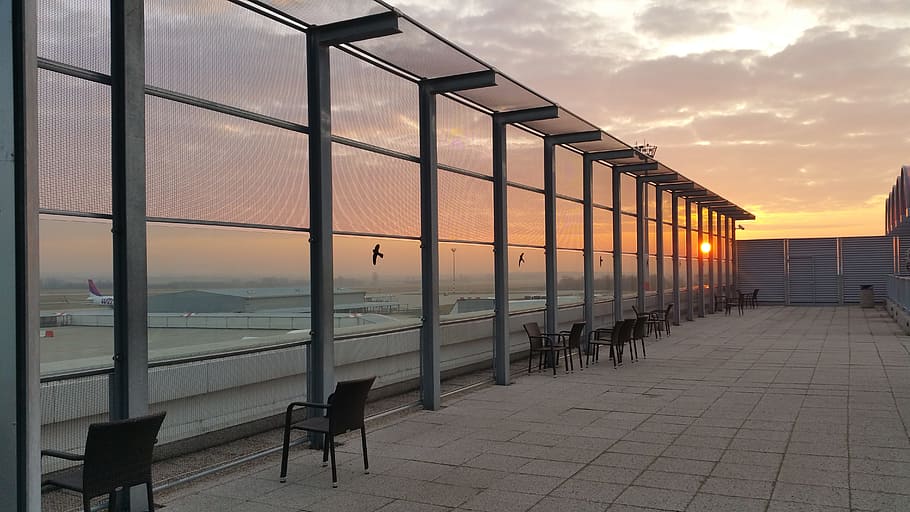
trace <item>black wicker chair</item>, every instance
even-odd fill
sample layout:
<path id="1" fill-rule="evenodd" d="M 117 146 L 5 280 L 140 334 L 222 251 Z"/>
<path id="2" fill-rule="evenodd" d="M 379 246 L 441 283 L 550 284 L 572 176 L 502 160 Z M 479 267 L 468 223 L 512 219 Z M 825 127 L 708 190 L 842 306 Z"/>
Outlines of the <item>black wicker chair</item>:
<path id="1" fill-rule="evenodd" d="M 571 330 L 560 333 L 560 337 L 564 340 L 563 342 L 566 346 L 566 361 L 570 368 L 574 371 L 574 363 L 572 357 L 573 351 L 577 352 L 579 361 L 580 369 L 584 369 L 584 361 L 581 354 L 581 341 L 585 328 L 585 322 L 573 323 Z"/>
<path id="2" fill-rule="evenodd" d="M 42 450 L 40 455 L 82 462 L 82 466 L 61 472 L 42 481 L 42 485 L 68 489 L 82 494 L 84 512 L 91 512 L 91 499 L 108 494 L 108 510 L 118 510 L 116 497 L 119 490 L 127 491 L 131 487 L 144 484 L 147 490 L 148 510 L 154 510 L 151 470 L 153 449 L 166 412 L 156 414 L 105 423 L 94 423 L 89 426 L 84 454 L 80 455 L 54 450 Z"/>
<path id="3" fill-rule="evenodd" d="M 567 346 L 559 341 L 560 335 L 558 334 L 554 335 L 541 332 L 539 326 L 536 322 L 522 324 L 529 338 L 530 348 L 528 372 L 530 374 L 532 361 L 535 353 L 539 355 L 538 364 L 538 370 L 541 372 L 545 362 L 544 355 L 548 355 L 549 359 L 546 363 L 551 365 L 553 370 L 553 376 L 556 377 L 556 368 L 560 351 L 564 353 L 565 368 L 568 373 L 570 364 Z"/>
<path id="4" fill-rule="evenodd" d="M 333 487 L 337 487 L 337 475 L 335 455 L 334 437 L 353 430 L 360 430 L 361 434 L 364 468 L 365 473 L 369 473 L 369 468 L 364 421 L 364 410 L 367 396 L 376 377 L 338 382 L 334 392 L 329 396 L 326 404 L 307 402 L 292 402 L 287 408 L 285 422 L 280 478 L 281 482 L 286 482 L 291 430 L 300 430 L 324 434 L 323 451 L 323 467 L 327 464 L 330 453 L 331 457 L 332 480 Z M 311 407 L 325 410 L 325 415 L 310 417 L 297 422 L 293 421 L 293 410 L 299 407 Z"/>

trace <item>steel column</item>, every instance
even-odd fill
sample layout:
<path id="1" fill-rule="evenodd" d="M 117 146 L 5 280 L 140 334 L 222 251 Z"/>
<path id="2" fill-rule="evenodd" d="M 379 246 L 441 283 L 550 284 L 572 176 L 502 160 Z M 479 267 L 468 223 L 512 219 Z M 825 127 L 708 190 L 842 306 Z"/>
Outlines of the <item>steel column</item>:
<path id="1" fill-rule="evenodd" d="M 145 136 L 145 96 L 144 4 L 143 0 L 111 0 L 111 56 L 112 216 L 114 320 L 114 364 L 110 400 L 110 415 L 112 419 L 122 419 L 146 414 L 148 410 L 147 266 Z"/>
<path id="2" fill-rule="evenodd" d="M 558 277 L 556 231 L 556 191 L 555 168 L 555 146 L 562 144 L 600 140 L 602 135 L 600 131 L 569 133 L 544 137 L 544 169 L 545 223 L 545 252 L 546 274 L 546 311 L 545 320 L 547 332 L 558 332 L 558 296 L 557 281 Z"/>
<path id="3" fill-rule="evenodd" d="M 679 273 L 679 260 L 680 256 L 679 239 L 679 195 L 674 192 L 671 197 L 672 219 L 672 226 L 673 233 L 671 241 L 672 245 L 672 258 L 673 268 L 672 272 L 673 290 L 673 300 L 675 305 L 672 312 L 674 325 L 680 325 L 681 309 L 680 278 Z"/>
<path id="4" fill-rule="evenodd" d="M 648 254 L 647 239 L 647 208 L 645 196 L 645 183 L 641 177 L 636 177 L 635 181 L 636 187 L 636 227 L 637 249 L 637 271 L 638 275 L 637 284 L 637 298 L 636 302 L 639 312 L 645 312 L 645 285 L 648 278 L 647 261 Z"/>
<path id="5" fill-rule="evenodd" d="M 311 342 L 307 350 L 307 401 L 325 403 L 334 387 L 334 304 L 333 235 L 333 196 L 331 132 L 332 128 L 330 54 L 329 45 L 322 44 L 318 29 L 307 32 L 307 64 L 309 176 L 311 277 Z M 318 436 L 309 436 L 315 445 L 319 446 Z"/>
<path id="6" fill-rule="evenodd" d="M 732 296 L 734 290 L 731 277 L 732 273 L 732 245 L 730 241 L 731 233 L 731 219 L 725 215 L 724 221 L 725 235 L 724 243 L 725 245 L 725 259 L 724 266 L 726 278 L 725 277 L 725 282 L 727 289 L 728 296 Z"/>
<path id="7" fill-rule="evenodd" d="M 495 77 L 491 70 L 461 75 L 441 77 L 421 81 L 418 86 L 419 108 L 420 181 L 422 298 L 422 323 L 420 343 L 420 390 L 423 409 L 436 410 L 441 406 L 441 380 L 440 357 L 441 336 L 439 304 L 439 240 L 438 217 L 438 174 L 436 96 L 441 93 L 495 85 Z"/>
<path id="8" fill-rule="evenodd" d="M 718 247 L 715 243 L 713 225 L 714 227 L 713 213 L 709 208 L 707 211 L 707 238 L 708 242 L 711 246 L 711 250 L 707 253 L 708 277 L 708 289 L 707 304 L 706 308 L 709 312 L 714 313 L 715 280 L 714 275 L 714 263 L 716 256 L 716 251 L 718 251 Z"/>
<path id="9" fill-rule="evenodd" d="M 704 240 L 703 235 L 703 209 L 700 204 L 696 203 L 697 227 L 697 260 L 698 264 L 697 273 L 697 283 L 698 287 L 697 296 L 698 305 L 697 312 L 698 318 L 705 317 L 704 272 L 704 256 L 701 250 L 701 246 Z"/>
<path id="10" fill-rule="evenodd" d="M 332 128 L 330 46 L 398 33 L 397 15 L 389 13 L 363 17 L 311 28 L 307 32 L 306 64 L 307 68 L 310 226 L 311 342 L 307 349 L 307 401 L 325 403 L 334 388 L 334 297 L 332 145 L 331 140 Z M 320 447 L 322 436 L 310 435 L 311 444 Z"/>
<path id="11" fill-rule="evenodd" d="M 435 410 L 441 406 L 440 343 L 438 226 L 438 176 L 436 118 L 436 96 L 428 87 L 420 86 L 419 91 L 420 157 L 421 250 L 422 294 L 422 317 L 423 321 L 420 346 L 420 387 L 421 399 L 424 409 Z"/>
<path id="12" fill-rule="evenodd" d="M 547 142 L 545 137 L 544 142 L 544 164 L 543 169 L 544 177 L 545 215 L 545 277 L 546 301 L 545 328 L 547 332 L 558 332 L 558 307 L 556 229 L 555 166 L 555 145 Z"/>
<path id="13" fill-rule="evenodd" d="M 498 121 L 494 113 L 492 127 L 493 193 L 494 249 L 494 330 L 493 334 L 494 348 L 494 377 L 497 385 L 510 385 L 510 350 L 508 262 L 508 212 L 507 161 L 506 124 Z"/>
<path id="14" fill-rule="evenodd" d="M 613 254 L 614 288 L 614 323 L 623 319 L 623 308 L 622 301 L 623 297 L 622 254 L 622 236 L 621 195 L 621 177 L 622 173 L 614 168 L 612 171 L 612 202 L 613 224 Z"/>
<path id="15" fill-rule="evenodd" d="M 664 275 L 665 271 L 664 262 L 664 254 L 665 250 L 663 236 L 664 225 L 663 204 L 663 194 L 665 193 L 659 185 L 656 189 L 656 232 L 655 234 L 657 258 L 656 262 L 658 305 L 658 309 L 662 310 L 665 308 L 664 287 Z"/>
<path id="16" fill-rule="evenodd" d="M 508 252 L 508 215 L 507 200 L 508 196 L 507 177 L 507 125 L 512 123 L 554 118 L 558 116 L 558 109 L 554 106 L 508 112 L 497 113 L 492 116 L 493 188 L 494 240 L 494 290 L 495 300 L 494 337 L 494 375 L 497 385 L 508 385 L 510 381 L 510 333 L 508 277 L 509 273 Z"/>
<path id="17" fill-rule="evenodd" d="M 0 0 L 0 17 L 3 21 L 0 31 L 0 291 L 0 371 L 0 460 L 5 464 L 0 476 L 0 510 L 15 512 L 38 512 L 41 507 L 40 480 L 40 412 L 38 224 L 37 71 L 36 1 Z"/>
<path id="18" fill-rule="evenodd" d="M 687 289 L 686 289 L 688 304 L 686 315 L 687 320 L 692 321 L 694 318 L 693 310 L 695 306 L 693 294 L 693 275 L 692 246 L 691 206 L 692 202 L 691 198 L 685 197 L 686 231 L 686 277 Z"/>
<path id="19" fill-rule="evenodd" d="M 583 317 L 585 324 L 584 348 L 587 353 L 587 334 L 593 331 L 594 327 L 594 232 L 593 209 L 593 161 L 586 154 L 583 158 L 583 200 L 584 206 L 583 225 L 584 289 L 584 296 Z"/>

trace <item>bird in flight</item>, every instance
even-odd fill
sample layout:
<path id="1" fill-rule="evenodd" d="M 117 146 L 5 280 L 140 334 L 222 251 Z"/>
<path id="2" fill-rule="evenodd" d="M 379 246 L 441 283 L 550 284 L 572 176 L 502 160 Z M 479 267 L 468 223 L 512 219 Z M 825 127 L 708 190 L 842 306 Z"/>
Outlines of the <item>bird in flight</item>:
<path id="1" fill-rule="evenodd" d="M 526 253 L 522 252 L 519 257 L 518 266 L 521 267 L 522 263 L 524 263 L 525 262 L 524 255 Z"/>
<path id="2" fill-rule="evenodd" d="M 372 251 L 372 264 L 375 266 L 377 263 L 377 258 L 381 258 L 380 259 L 384 257 L 383 253 L 380 252 L 380 244 L 376 244 Z"/>

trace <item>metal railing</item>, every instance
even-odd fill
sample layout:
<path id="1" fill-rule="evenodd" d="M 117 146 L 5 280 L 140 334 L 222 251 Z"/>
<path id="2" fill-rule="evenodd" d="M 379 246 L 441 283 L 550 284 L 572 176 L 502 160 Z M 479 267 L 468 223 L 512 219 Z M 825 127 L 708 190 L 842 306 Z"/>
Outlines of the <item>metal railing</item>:
<path id="1" fill-rule="evenodd" d="M 887 275 L 887 297 L 893 302 L 899 305 L 906 311 L 910 311 L 910 276 Z"/>

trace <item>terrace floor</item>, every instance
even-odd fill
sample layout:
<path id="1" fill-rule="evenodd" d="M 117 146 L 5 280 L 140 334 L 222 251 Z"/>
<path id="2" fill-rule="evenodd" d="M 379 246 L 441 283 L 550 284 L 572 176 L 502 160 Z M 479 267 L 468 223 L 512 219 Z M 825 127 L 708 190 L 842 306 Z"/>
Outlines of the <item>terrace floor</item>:
<path id="1" fill-rule="evenodd" d="M 363 475 L 357 437 L 339 447 L 339 487 L 332 490 L 330 472 L 320 466 L 321 452 L 299 448 L 293 452 L 287 484 L 278 483 L 278 457 L 274 456 L 156 496 L 166 512 L 409 511 L 474 510 L 504 512 L 532 510 L 588 511 L 701 510 L 709 511 L 910 510 L 910 341 L 883 310 L 848 307 L 760 307 L 740 317 L 716 314 L 673 328 L 672 336 L 648 343 L 648 357 L 614 370 L 609 359 L 573 373 L 522 375 L 509 387 L 490 386 L 448 399 L 440 411 L 412 413 L 383 425 L 367 426 L 372 474 Z"/>

